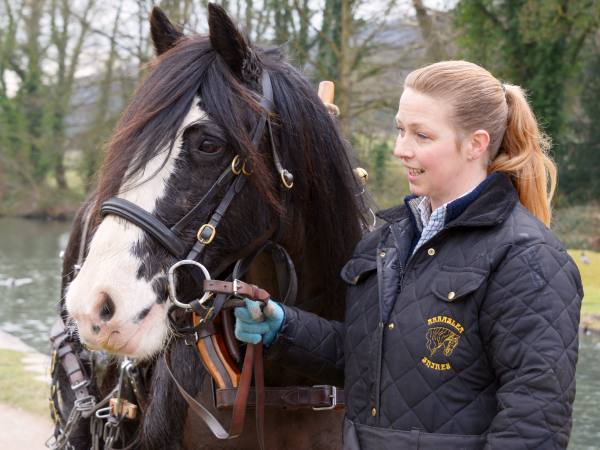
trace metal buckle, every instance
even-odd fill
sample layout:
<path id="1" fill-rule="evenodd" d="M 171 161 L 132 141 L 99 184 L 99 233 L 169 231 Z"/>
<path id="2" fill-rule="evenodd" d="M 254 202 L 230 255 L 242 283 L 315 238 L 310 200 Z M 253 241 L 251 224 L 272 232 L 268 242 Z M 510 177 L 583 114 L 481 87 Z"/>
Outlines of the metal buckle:
<path id="1" fill-rule="evenodd" d="M 239 282 L 241 281 L 238 279 L 234 279 L 233 282 L 233 294 L 236 296 L 238 296 Z"/>
<path id="2" fill-rule="evenodd" d="M 89 385 L 90 381 L 86 379 L 83 380 L 70 386 L 73 391 Z"/>
<path id="3" fill-rule="evenodd" d="M 314 385 L 313 388 L 330 388 L 331 392 L 329 396 L 330 400 L 330 405 L 322 407 L 312 407 L 312 410 L 317 411 L 327 410 L 331 410 L 335 408 L 337 405 L 337 389 L 335 386 L 325 385 Z"/>
<path id="4" fill-rule="evenodd" d="M 92 410 L 95 406 L 96 402 L 94 397 L 91 395 L 89 395 L 85 397 L 80 398 L 82 399 L 75 400 L 74 405 L 74 407 L 83 413 Z"/>
<path id="5" fill-rule="evenodd" d="M 102 420 L 106 419 L 110 416 L 110 412 L 111 408 L 109 406 L 98 409 L 95 413 L 95 417 Z"/>
<path id="6" fill-rule="evenodd" d="M 216 235 L 216 229 L 214 225 L 206 223 L 208 224 L 203 224 L 198 231 L 196 236 L 198 241 L 203 244 L 207 245 L 211 243 L 214 239 Z M 206 238 L 202 237 L 203 234 L 206 229 L 209 229 L 211 232 L 210 236 Z"/>

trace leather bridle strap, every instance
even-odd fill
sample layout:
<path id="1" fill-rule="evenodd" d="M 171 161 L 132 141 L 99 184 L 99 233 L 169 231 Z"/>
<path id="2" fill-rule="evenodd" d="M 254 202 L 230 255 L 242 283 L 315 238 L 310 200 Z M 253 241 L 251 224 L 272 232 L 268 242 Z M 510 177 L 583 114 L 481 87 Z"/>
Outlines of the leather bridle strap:
<path id="1" fill-rule="evenodd" d="M 190 211 L 170 229 L 175 233 L 180 235 L 188 224 L 194 218 L 201 208 L 204 203 L 217 191 L 217 189 L 227 182 L 235 175 L 229 165 L 222 173 L 216 181 Z"/>
<path id="2" fill-rule="evenodd" d="M 241 191 L 246 182 L 247 178 L 246 176 L 238 176 L 229 187 L 226 193 L 217 207 L 206 225 L 216 233 L 216 229 L 236 195 Z M 202 240 L 198 239 L 193 246 L 185 259 L 194 260 L 199 260 L 201 255 L 208 244 L 212 243 L 212 238 L 209 240 Z"/>
<path id="3" fill-rule="evenodd" d="M 101 215 L 104 216 L 110 214 L 116 215 L 136 225 L 154 237 L 169 253 L 178 258 L 182 258 L 185 256 L 186 246 L 182 240 L 170 229 L 154 216 L 133 203 L 123 198 L 113 197 L 102 204 L 101 211 Z"/>

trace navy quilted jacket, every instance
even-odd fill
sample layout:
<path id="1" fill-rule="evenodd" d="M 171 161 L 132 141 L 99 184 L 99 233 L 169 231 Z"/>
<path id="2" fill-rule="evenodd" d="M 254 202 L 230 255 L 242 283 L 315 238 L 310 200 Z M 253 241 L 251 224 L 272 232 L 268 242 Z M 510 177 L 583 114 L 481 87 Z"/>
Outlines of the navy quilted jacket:
<path id="1" fill-rule="evenodd" d="M 362 449 L 565 449 L 569 439 L 575 384 L 580 306 L 583 292 L 577 267 L 553 234 L 520 204 L 509 177 L 500 174 L 491 177 L 482 192 L 454 219 L 446 223 L 445 228 L 408 258 L 417 234 L 410 210 L 403 204 L 380 215 L 389 223 L 364 237 L 341 273 L 348 285 L 345 322 L 328 321 L 299 309 L 286 307 L 284 325 L 268 354 L 282 363 L 316 379 L 318 383 L 345 384 L 346 416 L 344 427 L 344 449 Z"/>

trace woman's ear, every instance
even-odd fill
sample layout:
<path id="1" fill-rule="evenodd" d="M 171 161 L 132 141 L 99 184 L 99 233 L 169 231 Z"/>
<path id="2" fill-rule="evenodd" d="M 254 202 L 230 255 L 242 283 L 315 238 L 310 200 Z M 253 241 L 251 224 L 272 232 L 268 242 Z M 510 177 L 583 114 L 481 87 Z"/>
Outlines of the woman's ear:
<path id="1" fill-rule="evenodd" d="M 489 146 L 490 141 L 490 137 L 488 132 L 484 130 L 480 129 L 472 133 L 467 142 L 468 145 L 467 150 L 467 160 L 475 160 L 479 159 L 486 154 Z"/>
<path id="2" fill-rule="evenodd" d="M 151 33 L 152 40 L 155 50 L 156 55 L 158 56 L 175 46 L 176 42 L 184 35 L 173 25 L 165 14 L 160 8 L 155 6 L 152 10 L 150 17 Z"/>

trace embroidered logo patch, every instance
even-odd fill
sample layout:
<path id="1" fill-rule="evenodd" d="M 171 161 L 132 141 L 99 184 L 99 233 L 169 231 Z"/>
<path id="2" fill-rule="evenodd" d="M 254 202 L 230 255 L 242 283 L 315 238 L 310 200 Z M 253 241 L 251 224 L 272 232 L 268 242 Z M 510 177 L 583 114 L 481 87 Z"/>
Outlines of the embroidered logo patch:
<path id="1" fill-rule="evenodd" d="M 450 317 L 444 316 L 436 316 L 427 320 L 428 329 L 426 335 L 426 347 L 429 352 L 429 356 L 424 356 L 421 361 L 428 368 L 439 371 L 443 371 L 451 369 L 451 364 L 446 359 L 451 356 L 459 342 L 461 335 L 464 331 L 463 326 Z"/>

